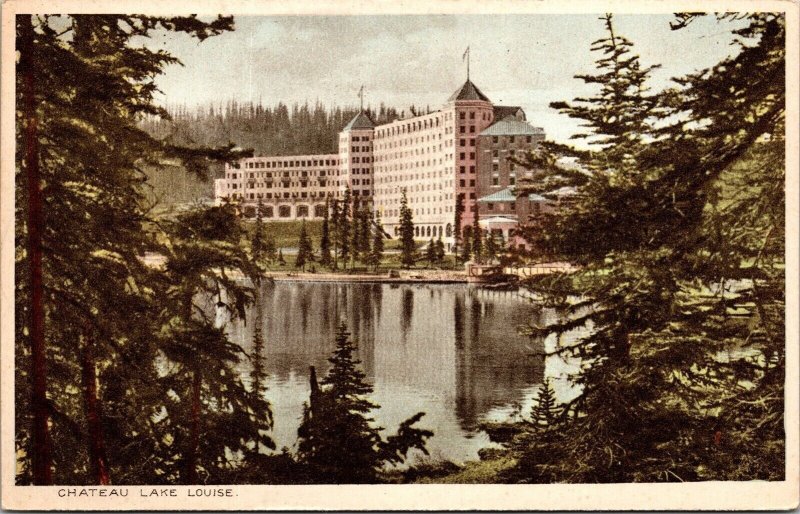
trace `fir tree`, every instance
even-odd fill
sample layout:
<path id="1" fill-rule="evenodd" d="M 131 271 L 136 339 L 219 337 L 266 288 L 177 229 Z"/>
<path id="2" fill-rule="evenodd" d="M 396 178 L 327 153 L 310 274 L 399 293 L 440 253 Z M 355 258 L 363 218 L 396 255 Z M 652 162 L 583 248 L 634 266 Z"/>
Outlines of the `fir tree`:
<path id="1" fill-rule="evenodd" d="M 426 259 L 430 267 L 436 260 L 436 252 L 435 243 L 432 237 L 427 245 L 426 252 Z"/>
<path id="2" fill-rule="evenodd" d="M 441 236 L 436 240 L 435 247 L 435 259 L 437 263 L 443 263 L 445 256 L 445 249 L 443 241 Z"/>
<path id="3" fill-rule="evenodd" d="M 322 231 L 320 245 L 320 264 L 324 266 L 331 266 L 332 262 L 331 252 L 330 229 L 329 225 L 330 219 L 330 203 L 328 198 L 326 198 L 325 208 L 322 226 Z"/>
<path id="4" fill-rule="evenodd" d="M 400 235 L 402 247 L 401 248 L 401 263 L 405 268 L 409 268 L 414 265 L 416 249 L 414 241 L 414 229 L 412 212 L 408 205 L 406 192 L 404 189 L 401 197 L 400 218 Z"/>
<path id="5" fill-rule="evenodd" d="M 479 224 L 479 219 L 477 212 L 473 218 L 472 233 L 473 238 L 472 245 L 472 253 L 476 262 L 478 263 L 482 263 L 483 251 L 483 232 Z"/>
<path id="6" fill-rule="evenodd" d="M 485 231 L 486 251 L 486 257 L 488 262 L 494 262 L 497 258 L 498 250 L 498 246 L 496 240 L 496 236 L 490 231 Z"/>
<path id="7" fill-rule="evenodd" d="M 780 479 L 784 476 L 783 387 L 785 352 L 783 277 L 777 270 L 783 261 L 784 172 L 785 28 L 783 16 L 763 13 L 746 16 L 747 26 L 735 29 L 737 51 L 712 68 L 677 80 L 679 86 L 652 96 L 647 95 L 643 70 L 629 43 L 614 32 L 610 15 L 603 18 L 608 35 L 597 43 L 599 75 L 580 77 L 599 86 L 600 94 L 575 102 L 581 107 L 560 103 L 555 105 L 584 122 L 589 136 L 602 144 L 602 152 L 574 152 L 590 173 L 579 177 L 555 166 L 544 168 L 535 182 L 574 180 L 579 193 L 576 204 L 547 218 L 536 234 L 525 234 L 535 242 L 547 242 L 558 257 L 583 264 L 583 269 L 570 277 L 541 277 L 530 280 L 527 286 L 549 297 L 582 296 L 582 302 L 564 305 L 567 320 L 531 330 L 537 338 L 591 323 L 594 328 L 571 345 L 569 352 L 592 364 L 571 379 L 582 386 L 582 394 L 564 406 L 564 424 L 545 438 L 524 432 L 511 445 L 519 459 L 507 480 L 610 482 L 681 480 Z M 750 347 L 759 357 L 751 359 L 743 354 L 720 360 L 724 346 Z M 694 15 L 680 15 L 674 28 L 690 23 Z M 747 323 L 740 323 L 729 316 L 735 307 Z M 721 293 L 734 282 L 740 285 L 734 294 Z M 752 347 L 753 337 L 762 338 L 758 349 Z"/>
<path id="8" fill-rule="evenodd" d="M 264 245 L 264 255 L 268 262 L 271 264 L 275 262 L 277 258 L 277 250 L 276 245 L 273 234 L 267 234 Z"/>
<path id="9" fill-rule="evenodd" d="M 278 250 L 278 252 L 277 261 L 280 266 L 284 266 L 287 264 L 284 257 L 282 252 L 282 248 Z"/>
<path id="10" fill-rule="evenodd" d="M 549 378 L 545 378 L 534 399 L 534 404 L 531 411 L 531 421 L 535 427 L 550 428 L 554 423 L 560 411 L 556 404 L 555 393 L 550 382 Z"/>
<path id="11" fill-rule="evenodd" d="M 453 237 L 453 244 L 452 251 L 454 256 L 459 256 L 458 252 L 459 244 L 461 241 L 462 232 L 461 228 L 462 218 L 464 211 L 464 198 L 463 194 L 456 194 L 456 202 L 454 210 Z"/>
<path id="12" fill-rule="evenodd" d="M 337 226 L 337 235 L 339 250 L 339 255 L 346 270 L 347 262 L 350 257 L 352 250 L 351 238 L 352 220 L 351 192 L 348 186 L 345 191 L 341 203 L 341 208 Z"/>
<path id="13" fill-rule="evenodd" d="M 383 257 L 384 245 L 384 234 L 379 213 L 374 221 L 373 232 L 372 245 L 369 256 L 369 264 L 373 266 L 376 272 Z"/>
<path id="14" fill-rule="evenodd" d="M 334 198 L 331 202 L 331 223 L 333 227 L 333 235 L 332 239 L 333 247 L 333 258 L 332 269 L 335 270 L 338 268 L 339 249 L 339 243 L 341 238 L 340 227 L 342 213 L 340 207 L 340 202 Z"/>
<path id="15" fill-rule="evenodd" d="M 304 410 L 303 420 L 298 432 L 298 459 L 308 469 L 308 476 L 311 481 L 325 483 L 374 483 L 380 481 L 380 472 L 385 465 L 402 463 L 410 449 L 415 448 L 426 454 L 425 440 L 434 434 L 430 431 L 413 427 L 425 414 L 420 412 L 400 424 L 396 435 L 383 439 L 370 413 L 379 407 L 368 398 L 374 389 L 365 380 L 365 376 L 353 354 L 356 349 L 349 337 L 346 326 L 342 324 L 338 328 L 336 336 L 336 347 L 330 360 L 331 369 L 321 383 L 317 385 L 315 370 L 311 368 L 311 397 Z"/>
<path id="16" fill-rule="evenodd" d="M 306 228 L 305 219 L 302 219 L 298 243 L 298 250 L 295 263 L 295 267 L 301 268 L 305 272 L 305 266 L 307 262 L 313 261 L 313 249 L 311 245 L 310 239 L 308 236 Z"/>
<path id="17" fill-rule="evenodd" d="M 470 226 L 465 228 L 465 229 L 462 235 L 462 251 L 460 257 L 461 262 L 464 263 L 470 261 L 472 254 L 471 249 L 472 251 L 472 239 L 471 235 L 472 231 Z"/>
<path id="18" fill-rule="evenodd" d="M 254 224 L 252 241 L 251 242 L 251 251 L 254 262 L 258 265 L 264 256 L 265 250 L 265 243 L 264 230 L 261 216 L 262 208 L 262 201 L 259 199 L 256 209 L 256 218 Z"/>

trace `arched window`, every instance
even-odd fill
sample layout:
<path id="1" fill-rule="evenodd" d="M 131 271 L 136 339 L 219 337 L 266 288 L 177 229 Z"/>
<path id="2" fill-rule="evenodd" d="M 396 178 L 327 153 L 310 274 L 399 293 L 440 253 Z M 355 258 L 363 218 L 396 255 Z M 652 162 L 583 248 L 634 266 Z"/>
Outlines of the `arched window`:
<path id="1" fill-rule="evenodd" d="M 418 237 L 419 235 L 419 226 L 415 226 L 414 229 L 415 236 Z"/>
<path id="2" fill-rule="evenodd" d="M 431 235 L 431 228 L 429 225 L 426 230 L 427 236 L 428 237 L 432 236 Z"/>
<path id="3" fill-rule="evenodd" d="M 279 217 L 283 218 L 287 218 L 291 217 L 291 207 L 288 205 L 280 205 L 279 208 L 278 213 L 279 211 Z"/>
<path id="4" fill-rule="evenodd" d="M 314 208 L 314 216 L 316 217 L 320 217 L 320 218 L 325 216 L 325 205 L 316 205 Z"/>
<path id="5" fill-rule="evenodd" d="M 452 237 L 452 226 L 449 222 L 446 226 L 445 232 L 445 236 L 449 238 L 450 237 Z"/>
<path id="6" fill-rule="evenodd" d="M 301 206 L 297 206 L 296 210 L 297 212 L 296 216 L 299 218 L 303 218 L 308 217 L 309 213 L 309 207 L 305 205 L 299 205 Z"/>
<path id="7" fill-rule="evenodd" d="M 441 237 L 442 237 L 443 233 L 443 227 L 440 225 L 438 228 L 438 236 Z"/>
<path id="8" fill-rule="evenodd" d="M 262 206 L 262 216 L 266 218 L 272 218 L 274 215 L 274 211 L 273 206 Z"/>

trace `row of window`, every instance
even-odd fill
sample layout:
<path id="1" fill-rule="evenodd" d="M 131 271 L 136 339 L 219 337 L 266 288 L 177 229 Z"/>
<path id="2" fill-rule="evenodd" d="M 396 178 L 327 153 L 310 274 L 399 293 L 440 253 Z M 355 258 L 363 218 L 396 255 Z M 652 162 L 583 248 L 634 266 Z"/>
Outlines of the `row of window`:
<path id="1" fill-rule="evenodd" d="M 292 160 L 270 161 L 244 161 L 245 168 L 250 169 L 267 169 L 293 167 L 329 166 L 335 166 L 339 164 L 338 159 L 315 159 L 311 160 Z M 240 169 L 239 163 L 234 163 L 234 168 Z"/>

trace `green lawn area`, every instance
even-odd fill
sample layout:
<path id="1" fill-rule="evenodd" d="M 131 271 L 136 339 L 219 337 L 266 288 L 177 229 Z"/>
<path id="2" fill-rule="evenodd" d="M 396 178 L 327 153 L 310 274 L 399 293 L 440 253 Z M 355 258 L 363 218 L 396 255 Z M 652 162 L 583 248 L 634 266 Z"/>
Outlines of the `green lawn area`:
<path id="1" fill-rule="evenodd" d="M 264 228 L 264 233 L 273 237 L 277 248 L 285 247 L 297 248 L 302 221 L 267 222 L 263 222 Z M 322 229 L 322 220 L 306 221 L 306 230 L 315 248 L 319 247 Z M 247 232 L 247 239 L 250 240 L 255 226 L 255 222 L 247 221 L 241 223 Z"/>

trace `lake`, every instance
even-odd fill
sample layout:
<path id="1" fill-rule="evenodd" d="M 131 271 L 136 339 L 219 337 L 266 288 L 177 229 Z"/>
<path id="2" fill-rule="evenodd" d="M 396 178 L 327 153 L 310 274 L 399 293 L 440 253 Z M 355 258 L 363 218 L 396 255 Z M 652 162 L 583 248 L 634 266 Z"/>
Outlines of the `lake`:
<path id="1" fill-rule="evenodd" d="M 339 320 L 346 322 L 368 379 L 375 389 L 371 399 L 382 407 L 373 412 L 376 422 L 392 434 L 400 422 L 420 411 L 426 412 L 418 426 L 432 430 L 435 434 L 427 443 L 432 458 L 461 462 L 478 459 L 478 450 L 491 444 L 486 434 L 478 428 L 481 421 L 506 419 L 530 411 L 531 401 L 545 376 L 549 377 L 559 399 L 564 402 L 578 394 L 567 378 L 579 365 L 573 360 L 543 355 L 557 344 L 567 344 L 580 332 L 536 340 L 519 334 L 519 328 L 531 323 L 542 325 L 552 321 L 559 315 L 554 309 L 541 307 L 513 292 L 493 292 L 466 285 L 277 282 L 261 285 L 259 302 L 248 311 L 247 322 L 233 322 L 227 328 L 232 339 L 251 352 L 254 324 L 260 324 L 265 342 L 264 365 L 269 377 L 267 396 L 273 407 L 275 424 L 272 436 L 278 447 L 295 448 L 297 431 L 309 393 L 309 366 L 314 365 L 321 379 L 329 368 L 327 360 L 335 346 L 334 336 Z M 250 365 L 248 361 L 240 366 L 244 380 L 249 381 Z"/>

